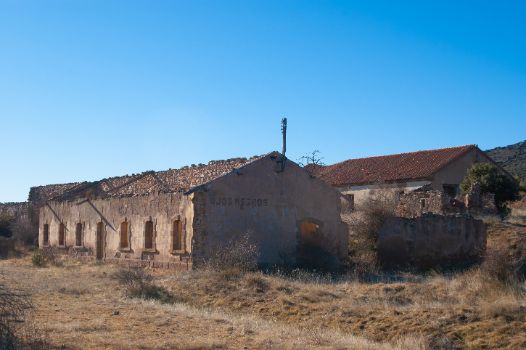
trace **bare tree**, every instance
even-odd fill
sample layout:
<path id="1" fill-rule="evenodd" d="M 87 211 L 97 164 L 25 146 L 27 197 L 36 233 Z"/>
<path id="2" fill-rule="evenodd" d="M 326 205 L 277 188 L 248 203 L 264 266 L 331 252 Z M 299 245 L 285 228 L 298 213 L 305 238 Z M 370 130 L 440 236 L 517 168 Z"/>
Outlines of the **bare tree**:
<path id="1" fill-rule="evenodd" d="M 310 165 L 324 166 L 325 164 L 323 161 L 324 157 L 321 156 L 321 152 L 319 150 L 315 150 L 310 153 L 304 155 L 298 158 L 298 164 L 303 167 Z"/>

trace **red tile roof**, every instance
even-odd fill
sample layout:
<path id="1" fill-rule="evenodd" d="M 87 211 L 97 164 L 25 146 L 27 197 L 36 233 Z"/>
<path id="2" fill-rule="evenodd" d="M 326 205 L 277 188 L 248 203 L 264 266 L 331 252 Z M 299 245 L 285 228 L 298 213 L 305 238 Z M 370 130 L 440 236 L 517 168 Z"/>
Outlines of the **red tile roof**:
<path id="1" fill-rule="evenodd" d="M 429 178 L 436 172 L 455 159 L 473 149 L 477 149 L 477 145 L 468 145 L 464 146 L 389 155 L 347 160 L 330 166 L 308 166 L 309 170 L 316 176 L 333 186 L 353 185 L 366 184 L 380 182 L 396 182 Z"/>

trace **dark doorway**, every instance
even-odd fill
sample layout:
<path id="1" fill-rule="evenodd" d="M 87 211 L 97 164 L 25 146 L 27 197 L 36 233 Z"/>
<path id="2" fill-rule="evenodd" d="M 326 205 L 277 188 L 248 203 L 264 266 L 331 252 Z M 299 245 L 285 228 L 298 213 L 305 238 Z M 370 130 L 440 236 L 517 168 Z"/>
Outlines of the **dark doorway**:
<path id="1" fill-rule="evenodd" d="M 299 267 L 311 270 L 326 271 L 331 271 L 337 269 L 338 265 L 337 258 L 330 253 L 324 248 L 325 238 L 322 232 L 323 223 L 314 219 L 305 219 L 298 222 L 298 248 L 297 263 Z"/>
<path id="2" fill-rule="evenodd" d="M 43 229 L 43 245 L 45 246 L 49 245 L 49 224 L 44 224 Z"/>
<path id="3" fill-rule="evenodd" d="M 443 188 L 444 193 L 453 198 L 457 195 L 458 191 L 458 185 L 450 184 L 445 184 L 444 183 Z"/>
<path id="4" fill-rule="evenodd" d="M 96 259 L 98 260 L 102 260 L 104 256 L 104 225 L 102 222 L 98 222 L 100 223 L 97 223 L 96 236 Z"/>
<path id="5" fill-rule="evenodd" d="M 129 238 L 128 240 L 129 235 L 128 231 L 129 229 L 128 225 L 129 226 L 127 221 L 125 221 L 121 223 L 120 228 L 120 249 L 128 249 L 129 247 Z"/>

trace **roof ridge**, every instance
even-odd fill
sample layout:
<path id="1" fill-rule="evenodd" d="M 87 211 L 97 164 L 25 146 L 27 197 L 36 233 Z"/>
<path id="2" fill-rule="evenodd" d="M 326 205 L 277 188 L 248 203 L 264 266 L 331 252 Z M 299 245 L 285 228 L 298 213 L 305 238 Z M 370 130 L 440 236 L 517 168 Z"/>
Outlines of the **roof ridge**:
<path id="1" fill-rule="evenodd" d="M 317 176 L 334 186 L 354 184 L 360 184 L 380 182 L 405 181 L 428 178 L 445 167 L 452 162 L 471 151 L 478 150 L 478 146 L 472 144 L 438 149 L 416 151 L 387 155 L 350 159 L 324 167 L 314 168 L 311 169 Z"/>
<path id="2" fill-rule="evenodd" d="M 404 152 L 384 155 L 380 155 L 364 157 L 356 158 L 352 158 L 345 160 L 329 165 L 321 166 L 324 167 L 329 167 L 350 161 L 360 160 L 365 159 L 382 158 L 386 157 L 390 157 L 420 153 L 427 152 L 441 151 L 457 149 L 479 147 L 475 144 L 466 144 L 466 145 L 441 148 L 433 149 L 421 150 L 408 152 Z"/>

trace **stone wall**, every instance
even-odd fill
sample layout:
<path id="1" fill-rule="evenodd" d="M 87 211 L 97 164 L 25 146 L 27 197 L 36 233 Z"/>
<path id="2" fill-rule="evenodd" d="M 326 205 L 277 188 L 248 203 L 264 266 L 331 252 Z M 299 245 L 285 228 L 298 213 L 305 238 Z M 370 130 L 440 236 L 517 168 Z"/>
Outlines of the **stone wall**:
<path id="1" fill-rule="evenodd" d="M 436 265 L 443 265 L 463 263 L 469 263 L 477 260 L 486 247 L 486 228 L 483 222 L 466 215 L 446 216 L 431 214 L 426 214 L 420 217 L 411 219 L 405 218 L 389 218 L 385 223 L 379 233 L 378 248 L 378 254 L 381 261 L 385 266 L 390 267 L 401 265 L 409 265 L 421 267 L 428 267 Z"/>
<path id="2" fill-rule="evenodd" d="M 9 216 L 15 218 L 23 217 L 27 217 L 28 216 L 29 204 L 28 202 L 10 202 L 8 203 L 0 203 L 0 215 L 4 215 Z"/>
<path id="3" fill-rule="evenodd" d="M 400 217 L 413 218 L 421 216 L 428 213 L 443 215 L 452 215 L 469 213 L 474 215 L 481 214 L 489 214 L 493 215 L 498 213 L 495 203 L 494 195 L 490 193 L 482 193 L 479 186 L 475 186 L 467 194 L 461 195 L 454 198 L 441 191 L 424 189 L 402 194 L 400 193 L 396 208 L 396 215 Z"/>
<path id="4" fill-rule="evenodd" d="M 33 215 L 32 206 L 27 202 L 13 202 L 11 203 L 0 203 L 0 236 L 10 238 L 27 245 L 35 245 L 37 234 L 37 226 L 32 223 Z"/>
<path id="5" fill-rule="evenodd" d="M 411 218 L 419 217 L 428 213 L 444 215 L 455 214 L 460 214 L 465 212 L 465 206 L 463 202 L 449 196 L 442 191 L 432 190 L 427 191 L 422 190 L 401 194 L 400 194 L 397 206 L 396 207 L 396 215 L 400 217 Z"/>
<path id="6" fill-rule="evenodd" d="M 142 196 L 91 200 L 84 199 L 73 201 L 56 202 L 52 201 L 43 206 L 40 211 L 39 240 L 39 247 L 45 246 L 43 235 L 44 225 L 49 225 L 49 245 L 59 247 L 64 253 L 91 258 L 95 258 L 97 249 L 97 225 L 102 222 L 103 232 L 103 253 L 102 259 L 107 261 L 126 260 L 132 262 L 144 261 L 156 265 L 181 262 L 186 263 L 191 253 L 193 213 L 191 197 L 186 196 L 181 193 L 170 193 L 168 194 L 154 194 Z M 182 251 L 174 252 L 172 237 L 173 224 L 175 220 L 181 220 L 184 243 Z M 150 220 L 153 222 L 153 249 L 145 249 L 145 223 Z M 121 222 L 128 222 L 129 239 L 130 245 L 126 248 L 120 248 L 120 238 Z M 61 246 L 59 242 L 59 228 L 61 223 L 65 225 L 65 244 Z M 77 224 L 81 224 L 82 236 L 82 242 L 80 246 L 76 246 L 76 234 Z"/>

